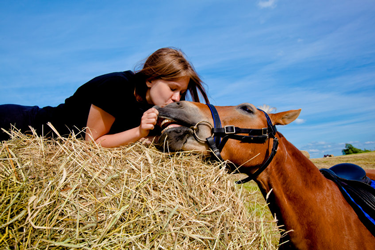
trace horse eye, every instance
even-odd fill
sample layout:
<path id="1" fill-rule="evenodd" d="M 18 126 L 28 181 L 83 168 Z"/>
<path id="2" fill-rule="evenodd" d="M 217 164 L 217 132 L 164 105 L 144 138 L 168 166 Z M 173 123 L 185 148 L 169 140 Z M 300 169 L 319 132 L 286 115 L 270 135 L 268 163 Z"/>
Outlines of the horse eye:
<path id="1" fill-rule="evenodd" d="M 247 106 L 242 106 L 241 109 L 251 114 L 254 112 Z"/>

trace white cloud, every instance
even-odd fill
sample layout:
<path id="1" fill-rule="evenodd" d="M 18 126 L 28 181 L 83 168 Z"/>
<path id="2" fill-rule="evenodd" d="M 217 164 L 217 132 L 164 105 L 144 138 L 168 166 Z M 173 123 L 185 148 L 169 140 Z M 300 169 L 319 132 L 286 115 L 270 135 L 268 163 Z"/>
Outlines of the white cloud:
<path id="1" fill-rule="evenodd" d="M 266 1 L 262 1 L 258 2 L 258 6 L 261 8 L 275 8 L 276 6 L 276 4 L 277 0 L 268 0 Z"/>
<path id="2" fill-rule="evenodd" d="M 317 149 L 308 149 L 310 150 L 306 150 L 311 153 L 317 153 L 321 151 Z"/>
<path id="3" fill-rule="evenodd" d="M 296 119 L 295 123 L 300 124 L 304 123 L 306 121 L 303 119 L 297 118 L 299 119 Z"/>

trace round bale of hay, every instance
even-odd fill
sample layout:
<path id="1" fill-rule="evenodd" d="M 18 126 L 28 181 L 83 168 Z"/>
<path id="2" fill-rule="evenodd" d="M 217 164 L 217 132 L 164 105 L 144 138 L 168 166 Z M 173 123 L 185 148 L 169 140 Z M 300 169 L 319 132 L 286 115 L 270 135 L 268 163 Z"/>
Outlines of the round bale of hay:
<path id="1" fill-rule="evenodd" d="M 75 138 L 50 140 L 39 137 L 29 137 L 12 131 L 13 139 L 0 143 L 0 179 L 1 183 L 0 214 L 0 231 L 2 236 L 0 244 L 6 248 L 40 249 L 55 248 L 110 249 L 256 249 L 262 248 L 277 249 L 278 232 L 273 220 L 258 209 L 266 204 L 260 204 L 240 185 L 236 185 L 227 173 L 218 164 L 204 161 L 201 155 L 187 152 L 170 154 L 161 153 L 152 147 L 147 147 L 139 143 L 124 147 L 108 149 Z"/>
<path id="2" fill-rule="evenodd" d="M 310 157 L 309 152 L 307 151 L 301 150 L 302 154 L 309 159 Z"/>

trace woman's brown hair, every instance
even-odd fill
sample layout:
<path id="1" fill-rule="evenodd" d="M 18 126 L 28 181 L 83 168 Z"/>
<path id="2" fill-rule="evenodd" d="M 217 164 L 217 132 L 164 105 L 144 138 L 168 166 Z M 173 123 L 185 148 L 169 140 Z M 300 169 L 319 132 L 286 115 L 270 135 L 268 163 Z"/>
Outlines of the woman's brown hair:
<path id="1" fill-rule="evenodd" d="M 148 57 L 143 65 L 143 68 L 135 73 L 138 80 L 135 88 L 135 92 L 138 99 L 144 100 L 148 88 L 145 82 L 160 79 L 170 81 L 175 81 L 182 77 L 187 76 L 190 78 L 188 89 L 189 92 L 193 101 L 200 103 L 199 92 L 208 105 L 209 101 L 206 92 L 203 86 L 203 83 L 192 65 L 186 58 L 184 54 L 181 50 L 173 48 L 160 48 Z M 181 98 L 181 100 L 185 100 L 185 93 Z"/>

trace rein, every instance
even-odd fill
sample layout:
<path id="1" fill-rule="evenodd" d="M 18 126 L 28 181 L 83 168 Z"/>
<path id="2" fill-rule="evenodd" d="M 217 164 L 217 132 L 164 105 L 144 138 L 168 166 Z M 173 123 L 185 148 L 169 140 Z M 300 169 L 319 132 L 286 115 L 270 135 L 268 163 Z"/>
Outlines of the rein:
<path id="1" fill-rule="evenodd" d="M 236 182 L 236 184 L 242 184 L 254 179 L 262 172 L 265 170 L 272 160 L 277 151 L 278 145 L 278 140 L 275 135 L 277 131 L 275 126 L 272 123 L 267 113 L 260 109 L 265 115 L 267 120 L 267 128 L 257 129 L 245 128 L 241 128 L 229 125 L 222 127 L 220 118 L 218 113 L 215 107 L 211 104 L 207 104 L 210 109 L 213 119 L 214 123 L 214 127 L 210 124 L 206 122 L 201 122 L 197 123 L 194 127 L 196 128 L 200 123 L 203 123 L 211 128 L 212 135 L 206 139 L 206 141 L 211 150 L 213 155 L 222 162 L 221 152 L 228 139 L 233 139 L 238 140 L 244 143 L 265 143 L 269 138 L 273 138 L 273 145 L 271 153 L 267 160 L 262 164 L 256 172 L 252 174 L 248 174 L 248 177 L 242 180 Z M 203 140 L 196 135 L 195 131 L 194 134 L 197 140 L 202 142 Z"/>

